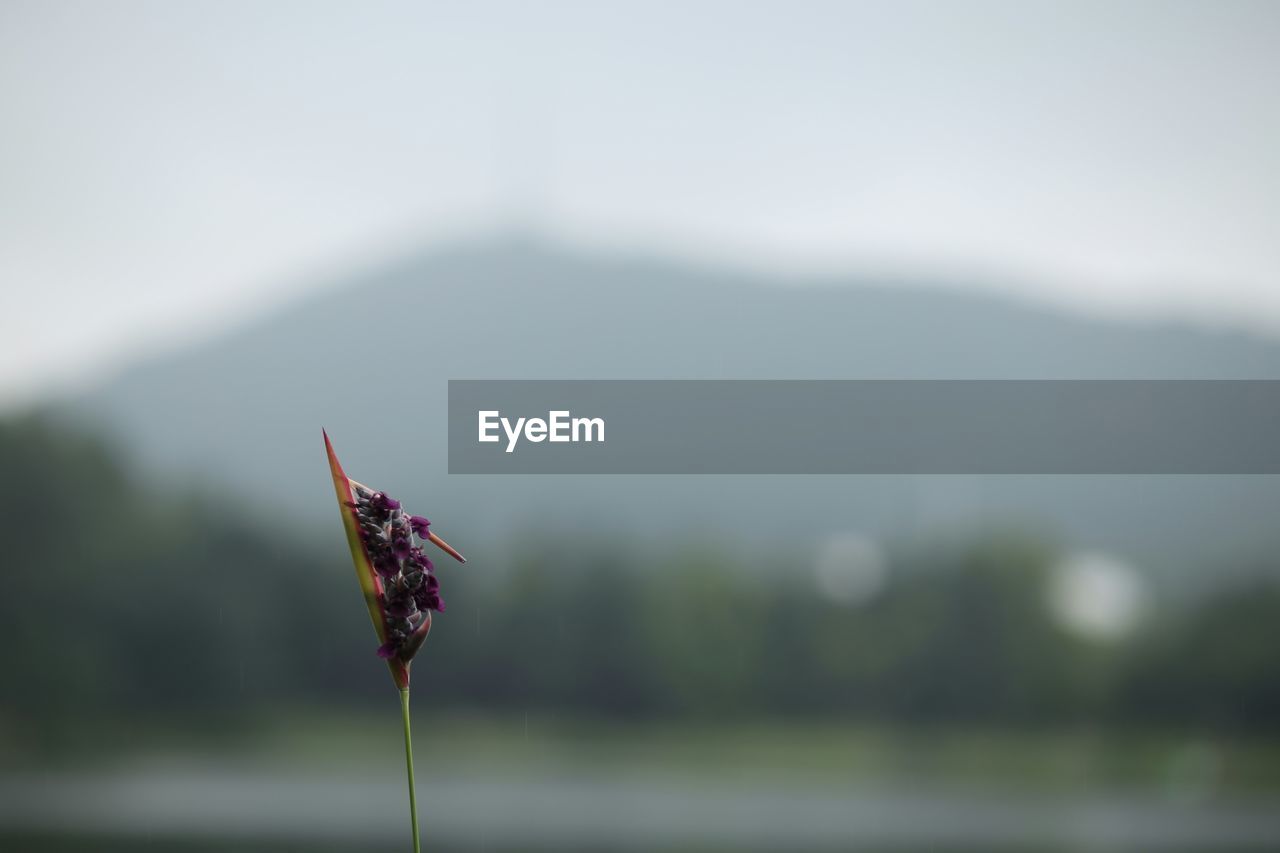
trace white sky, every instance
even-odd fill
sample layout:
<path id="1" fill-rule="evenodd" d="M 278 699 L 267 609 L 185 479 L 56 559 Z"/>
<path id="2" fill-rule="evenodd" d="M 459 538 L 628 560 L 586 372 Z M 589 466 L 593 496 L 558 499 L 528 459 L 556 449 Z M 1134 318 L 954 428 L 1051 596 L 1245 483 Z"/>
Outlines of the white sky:
<path id="1" fill-rule="evenodd" d="M 1093 308 L 1280 326 L 1280 3 L 1174 2 L 696 3 L 73 3 L 0 1 L 0 401 L 17 401 L 87 380 L 136 353 L 205 334 L 348 270 L 404 249 L 519 222 L 571 243 L 640 248 L 770 267 L 987 274 L 1017 292 Z"/>

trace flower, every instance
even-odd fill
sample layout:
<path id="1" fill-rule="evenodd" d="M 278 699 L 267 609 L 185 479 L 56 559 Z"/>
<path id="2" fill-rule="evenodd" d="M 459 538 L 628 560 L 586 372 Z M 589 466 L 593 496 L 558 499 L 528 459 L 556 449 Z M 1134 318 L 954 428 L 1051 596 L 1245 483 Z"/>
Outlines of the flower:
<path id="1" fill-rule="evenodd" d="M 425 517 L 406 515 L 399 500 L 349 479 L 341 466 L 325 433 L 326 450 L 350 548 L 359 579 L 380 644 L 377 649 L 377 656 L 387 661 L 397 686 L 406 690 L 409 682 L 409 666 L 431 627 L 431 612 L 444 612 L 439 579 L 433 574 L 434 567 L 421 547 L 428 541 L 444 550 L 460 562 L 466 561 L 458 552 L 429 530 L 430 524 Z"/>
<path id="2" fill-rule="evenodd" d="M 418 610 L 412 592 L 403 587 L 387 599 L 384 610 L 389 617 L 402 618 L 410 618 L 416 615 Z"/>
<path id="3" fill-rule="evenodd" d="M 372 507 L 377 511 L 381 513 L 386 513 L 395 510 L 400 509 L 401 503 L 382 492 L 375 492 L 369 500 Z"/>
<path id="4" fill-rule="evenodd" d="M 423 611 L 434 611 L 441 612 L 445 611 L 445 605 L 440 593 L 440 587 L 439 580 L 433 575 L 426 575 L 424 583 L 413 592 L 414 599 L 418 608 Z"/>
<path id="5" fill-rule="evenodd" d="M 433 563 L 427 558 L 421 548 L 415 548 L 410 549 L 406 562 L 417 569 L 428 573 L 432 571 L 434 567 Z"/>

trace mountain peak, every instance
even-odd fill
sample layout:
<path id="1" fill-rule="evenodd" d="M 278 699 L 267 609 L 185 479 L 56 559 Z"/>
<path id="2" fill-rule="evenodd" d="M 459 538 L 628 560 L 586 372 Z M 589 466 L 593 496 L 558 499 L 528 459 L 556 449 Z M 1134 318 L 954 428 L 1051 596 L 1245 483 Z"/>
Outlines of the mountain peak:
<path id="1" fill-rule="evenodd" d="M 311 440 L 321 423 L 342 440 L 353 469 L 424 507 L 448 507 L 452 529 L 472 523 L 499 530 L 532 519 L 558 525 L 602 524 L 703 529 L 737 537 L 762 535 L 752 520 L 766 515 L 788 530 L 815 533 L 852 527 L 884 533 L 926 525 L 1010 517 L 1045 520 L 1090 544 L 1134 549 L 1159 541 L 1174 550 L 1203 545 L 1196 537 L 1257 539 L 1248 514 L 1215 526 L 1205 516 L 1204 486 L 1090 481 L 982 482 L 955 499 L 957 481 L 899 478 L 730 478 L 680 478 L 678 483 L 640 478 L 448 477 L 445 462 L 446 387 L 449 378 L 957 378 L 1271 378 L 1280 376 L 1280 346 L 1248 337 L 1090 319 L 985 296 L 857 282 L 806 288 L 778 280 L 650 260 L 575 253 L 526 235 L 509 235 L 409 257 L 334 285 L 220 339 L 138 365 L 76 404 L 76 411 L 105 423 L 155 471 L 193 473 L 228 485 L 254 482 L 265 505 L 320 519 L 329 511 Z M 1280 488 L 1258 477 L 1248 494 Z M 1217 491 L 1215 501 L 1230 513 L 1230 496 Z"/>

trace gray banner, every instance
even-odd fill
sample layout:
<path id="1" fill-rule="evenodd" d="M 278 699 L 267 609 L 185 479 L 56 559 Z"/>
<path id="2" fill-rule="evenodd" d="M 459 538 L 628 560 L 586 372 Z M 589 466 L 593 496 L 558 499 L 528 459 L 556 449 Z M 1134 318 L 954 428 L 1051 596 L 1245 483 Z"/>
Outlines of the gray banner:
<path id="1" fill-rule="evenodd" d="M 1280 381 L 670 381 L 666 380 L 494 381 L 449 380 L 449 472 L 460 474 L 1280 474 Z"/>

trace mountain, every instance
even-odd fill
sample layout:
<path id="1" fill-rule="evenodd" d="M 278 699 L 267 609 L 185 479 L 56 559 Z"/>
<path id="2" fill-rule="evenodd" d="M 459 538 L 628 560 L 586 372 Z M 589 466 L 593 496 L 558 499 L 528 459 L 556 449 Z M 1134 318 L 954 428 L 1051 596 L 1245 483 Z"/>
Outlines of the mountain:
<path id="1" fill-rule="evenodd" d="M 325 426 L 353 474 L 425 509 L 439 527 L 461 541 L 502 539 L 529 529 L 615 531 L 642 537 L 731 538 L 751 545 L 790 541 L 807 570 L 809 549 L 827 534 L 855 529 L 894 539 L 998 525 L 1030 526 L 1072 546 L 1117 551 L 1160 577 L 1265 570 L 1280 502 L 1280 481 L 1266 477 L 542 477 L 448 476 L 445 439 L 446 380 L 459 378 L 1280 378 L 1280 345 L 1266 339 L 1184 326 L 1104 320 L 925 283 L 851 279 L 780 279 L 643 259 L 582 255 L 521 241 L 478 243 L 414 256 L 321 289 L 233 333 L 135 365 L 62 411 L 102 426 L 154 472 L 213 481 L 287 522 L 333 519 L 319 432 Z"/>

